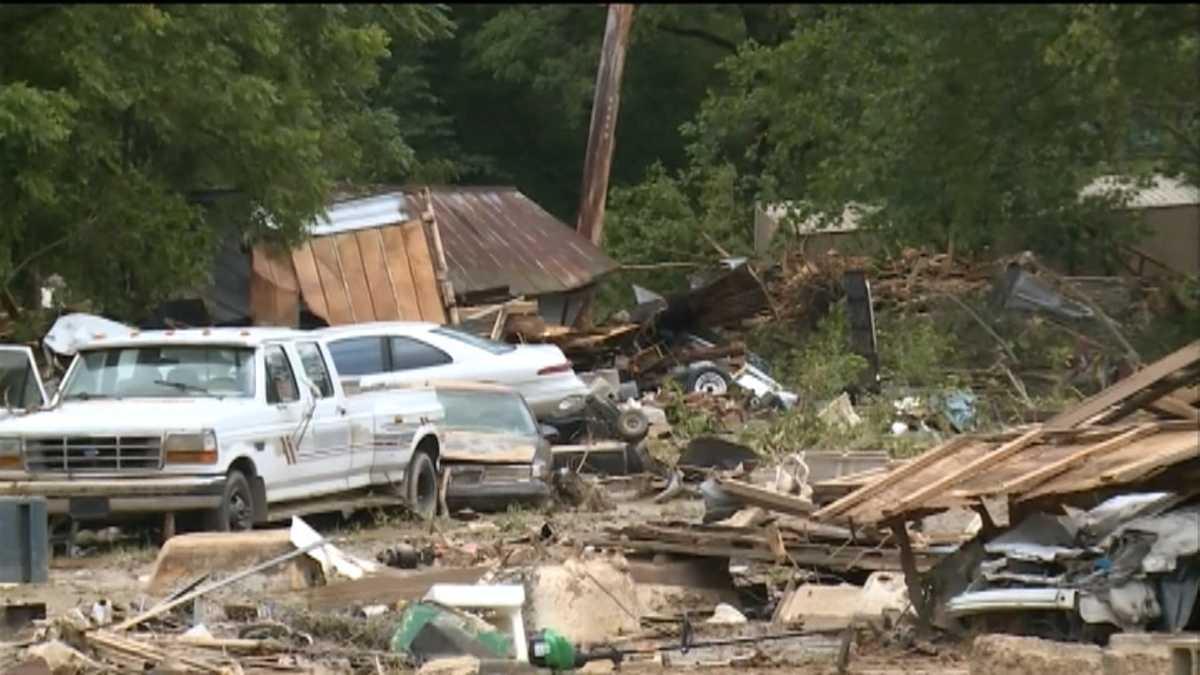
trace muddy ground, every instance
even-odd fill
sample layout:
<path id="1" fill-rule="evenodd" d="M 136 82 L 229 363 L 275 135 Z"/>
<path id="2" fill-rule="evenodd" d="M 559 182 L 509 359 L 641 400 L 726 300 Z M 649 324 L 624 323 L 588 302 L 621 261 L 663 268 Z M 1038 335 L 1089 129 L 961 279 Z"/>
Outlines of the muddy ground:
<path id="1" fill-rule="evenodd" d="M 433 566 L 462 567 L 506 561 L 505 570 L 563 561 L 584 551 L 583 541 L 610 525 L 668 519 L 699 522 L 704 507 L 698 499 L 683 499 L 658 506 L 646 500 L 616 502 L 613 510 L 599 513 L 564 510 L 514 510 L 420 523 L 395 512 L 358 513 L 348 519 L 335 514 L 305 518 L 308 523 L 347 552 L 369 560 L 401 542 L 421 549 L 433 547 L 437 557 Z M 386 649 L 386 641 L 400 615 L 394 610 L 368 620 L 354 616 L 355 609 L 341 610 L 333 618 L 313 615 L 307 607 L 305 591 L 282 588 L 280 580 L 256 575 L 205 598 L 191 617 L 175 615 L 174 630 L 186 629 L 189 620 L 205 621 L 214 635 L 232 636 L 238 629 L 224 620 L 224 604 L 259 607 L 259 616 L 294 625 L 316 637 L 316 645 L 304 652 L 316 663 L 314 672 L 370 672 L 348 657 L 357 649 Z M 146 531 L 125 530 L 117 541 L 87 543 L 79 557 L 58 556 L 52 559 L 49 584 L 0 588 L 0 604 L 44 602 L 51 617 L 80 607 L 87 614 L 96 602 L 106 600 L 116 608 L 118 619 L 154 605 L 163 595 L 149 595 L 145 589 L 159 551 Z M 622 670 L 687 673 L 699 667 L 712 674 L 761 672 L 835 673 L 838 636 L 823 636 L 811 651 L 752 645 L 683 654 L 667 652 L 667 663 L 631 659 Z M 952 643 L 903 647 L 901 642 L 864 630 L 856 636 L 848 673 L 922 673 L 948 675 L 967 672 L 964 646 Z M 736 636 L 736 630 L 698 626 L 696 640 Z M 673 626 L 655 629 L 662 645 L 679 640 Z M 772 630 L 765 622 L 752 621 L 746 628 L 760 633 Z M 588 670 L 605 671 L 607 664 L 593 664 Z M 0 673 L 7 668 L 0 645 Z M 639 646 L 655 642 L 643 634 Z M 404 672 L 385 665 L 384 671 Z M 156 630 L 171 631 L 171 624 Z"/>

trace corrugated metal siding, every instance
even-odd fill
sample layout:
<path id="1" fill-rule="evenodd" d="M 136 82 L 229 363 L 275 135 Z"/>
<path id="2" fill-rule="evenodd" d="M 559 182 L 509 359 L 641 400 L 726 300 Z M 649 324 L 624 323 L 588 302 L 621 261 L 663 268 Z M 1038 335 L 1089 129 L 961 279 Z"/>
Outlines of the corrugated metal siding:
<path id="1" fill-rule="evenodd" d="M 505 286 L 515 295 L 534 296 L 571 290 L 590 285 L 599 277 L 615 269 L 616 264 L 597 247 L 513 187 L 430 187 L 430 195 L 447 263 L 449 277 L 457 295 Z M 410 189 L 405 192 L 410 204 L 425 204 L 423 190 Z"/>

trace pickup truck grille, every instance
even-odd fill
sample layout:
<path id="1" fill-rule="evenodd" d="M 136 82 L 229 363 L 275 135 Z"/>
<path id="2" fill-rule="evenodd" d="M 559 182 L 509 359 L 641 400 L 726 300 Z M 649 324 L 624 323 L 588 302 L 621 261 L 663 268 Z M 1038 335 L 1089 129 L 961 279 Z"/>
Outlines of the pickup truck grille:
<path id="1" fill-rule="evenodd" d="M 42 472 L 113 471 L 159 469 L 162 465 L 161 436 L 112 436 L 98 437 L 78 436 L 54 437 L 28 438 L 25 443 L 25 457 L 26 469 L 31 472 Z"/>

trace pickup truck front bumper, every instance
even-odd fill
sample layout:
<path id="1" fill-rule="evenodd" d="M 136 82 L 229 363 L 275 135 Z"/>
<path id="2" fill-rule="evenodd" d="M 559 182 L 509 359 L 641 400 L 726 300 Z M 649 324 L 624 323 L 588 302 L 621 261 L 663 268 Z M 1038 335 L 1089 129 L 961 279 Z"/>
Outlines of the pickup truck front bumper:
<path id="1" fill-rule="evenodd" d="M 218 476 L 122 479 L 88 479 L 0 480 L 0 497 L 38 496 L 46 498 L 48 511 L 51 515 L 70 515 L 76 518 L 101 518 L 116 514 L 159 513 L 216 508 L 220 505 L 224 492 L 225 476 Z"/>

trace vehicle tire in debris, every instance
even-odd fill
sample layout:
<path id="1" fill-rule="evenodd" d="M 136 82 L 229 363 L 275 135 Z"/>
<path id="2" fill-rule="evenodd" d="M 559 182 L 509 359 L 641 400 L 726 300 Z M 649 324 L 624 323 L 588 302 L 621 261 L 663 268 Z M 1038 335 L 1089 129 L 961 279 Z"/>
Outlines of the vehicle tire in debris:
<path id="1" fill-rule="evenodd" d="M 642 411 L 635 409 L 626 409 L 619 414 L 616 425 L 618 435 L 621 440 L 631 443 L 636 443 L 645 438 L 649 430 L 649 420 Z"/>
<path id="2" fill-rule="evenodd" d="M 254 499 L 249 480 L 241 471 L 234 469 L 227 474 L 221 505 L 205 513 L 205 529 L 211 531 L 245 531 L 253 528 L 254 520 Z"/>
<path id="3" fill-rule="evenodd" d="M 414 513 L 423 519 L 430 519 L 436 515 L 438 503 L 438 478 L 433 459 L 426 451 L 417 451 L 413 456 L 409 467 L 406 482 L 407 503 Z"/>
<path id="4" fill-rule="evenodd" d="M 730 376 L 717 366 L 702 366 L 689 371 L 686 382 L 686 391 L 690 393 L 706 393 L 712 395 L 722 395 L 728 393 L 732 382 Z"/>

